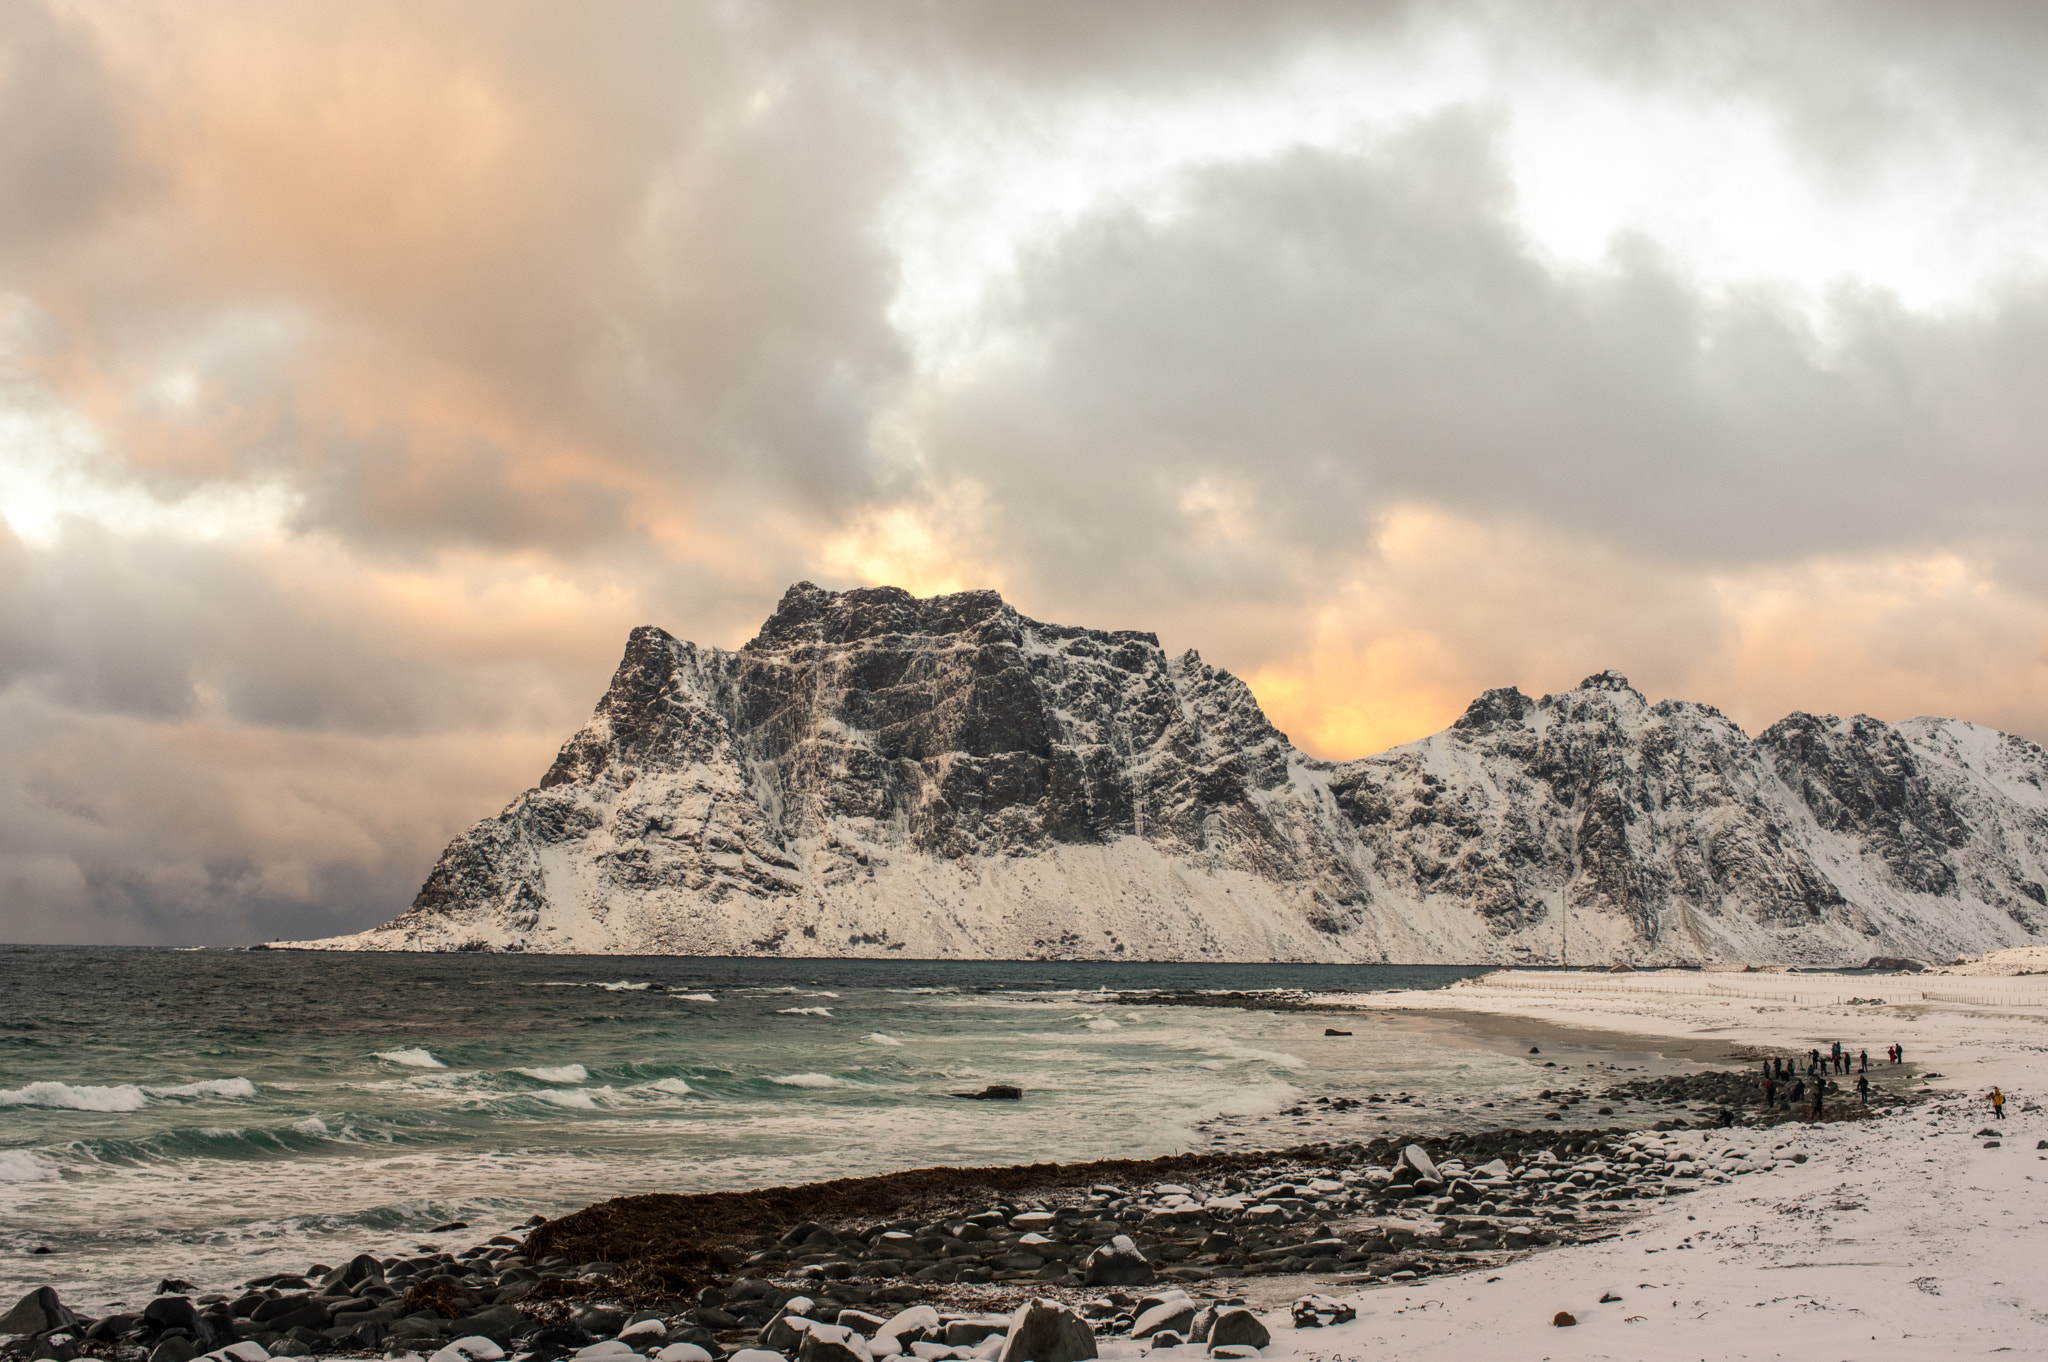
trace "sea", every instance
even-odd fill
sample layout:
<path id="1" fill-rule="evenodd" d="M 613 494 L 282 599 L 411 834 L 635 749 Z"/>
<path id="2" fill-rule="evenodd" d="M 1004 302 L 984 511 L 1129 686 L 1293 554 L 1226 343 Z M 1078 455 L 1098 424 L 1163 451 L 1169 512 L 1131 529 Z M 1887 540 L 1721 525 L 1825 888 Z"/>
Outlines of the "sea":
<path id="1" fill-rule="evenodd" d="M 782 1185 L 912 1167 L 1143 1157 L 1204 1148 L 1271 1147 L 1331 1136 L 1295 1110 L 1321 1096 L 1399 1093 L 1450 1112 L 1534 1095 L 1556 1077 L 1508 1050 L 1432 1030 L 1322 1012 L 1126 1001 L 1138 997 L 1272 990 L 1273 997 L 1443 987 L 1481 970 L 1448 967 L 743 959 L 0 947 L 0 1302 L 47 1283 L 86 1309 L 146 1301 L 164 1275 L 217 1286 L 354 1255 L 463 1247 L 540 1215 L 553 1217 L 615 1195 Z M 962 1100 L 994 1083 L 1023 1088 L 1021 1101 Z"/>

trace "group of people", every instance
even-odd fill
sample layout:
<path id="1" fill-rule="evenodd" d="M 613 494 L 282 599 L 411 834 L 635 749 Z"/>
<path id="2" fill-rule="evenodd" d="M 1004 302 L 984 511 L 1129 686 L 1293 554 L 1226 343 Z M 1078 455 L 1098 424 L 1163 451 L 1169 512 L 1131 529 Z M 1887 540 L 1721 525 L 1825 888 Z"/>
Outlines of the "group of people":
<path id="1" fill-rule="evenodd" d="M 1825 1054 L 1816 1047 L 1807 1053 L 1804 1077 L 1799 1073 L 1797 1063 L 1780 1056 L 1763 1060 L 1764 1106 L 1775 1109 L 1778 1105 L 1780 1084 L 1791 1083 L 1784 1095 L 1789 1106 L 1802 1106 L 1809 1100 L 1809 1085 L 1812 1115 L 1816 1120 L 1822 1116 L 1828 1074 L 1846 1076 L 1853 1071 L 1857 1076 L 1855 1087 L 1860 1103 L 1868 1105 L 1870 1086 L 1868 1077 L 1869 1057 L 1867 1049 L 1853 1054 L 1836 1040 Z M 1886 1049 L 1886 1058 L 1893 1064 L 1902 1063 L 1903 1048 L 1895 1043 Z"/>

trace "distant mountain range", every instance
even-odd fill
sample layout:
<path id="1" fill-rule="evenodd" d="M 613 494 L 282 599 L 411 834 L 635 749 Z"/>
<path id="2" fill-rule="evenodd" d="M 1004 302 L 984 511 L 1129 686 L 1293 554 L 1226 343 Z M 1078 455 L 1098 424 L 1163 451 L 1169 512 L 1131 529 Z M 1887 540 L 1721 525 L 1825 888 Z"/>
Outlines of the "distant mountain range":
<path id="1" fill-rule="evenodd" d="M 1647 699 L 1611 670 L 1537 700 L 1510 688 L 1486 692 L 1446 731 L 1359 761 L 1325 762 L 1291 747 L 1242 682 L 1190 652 L 1168 658 L 1152 633 L 1095 631 L 1028 620 L 990 590 L 918 599 L 895 587 L 833 592 L 800 582 L 744 647 L 728 652 L 637 627 L 609 689 L 536 787 L 450 843 L 408 911 L 379 929 L 302 945 L 322 948 L 752 955 L 1543 963 L 1858 962 L 1875 954 L 1931 959 L 2041 941 L 2048 917 L 2048 752 L 2030 741 L 1956 720 L 1791 715 L 1753 739 L 1711 706 Z"/>

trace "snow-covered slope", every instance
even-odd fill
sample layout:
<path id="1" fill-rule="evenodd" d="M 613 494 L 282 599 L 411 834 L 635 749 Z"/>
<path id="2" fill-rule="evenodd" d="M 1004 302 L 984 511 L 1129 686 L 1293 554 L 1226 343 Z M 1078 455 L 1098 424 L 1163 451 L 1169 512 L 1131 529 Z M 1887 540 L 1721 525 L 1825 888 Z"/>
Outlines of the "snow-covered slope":
<path id="1" fill-rule="evenodd" d="M 756 639 L 732 653 L 636 628 L 609 691 L 536 788 L 450 843 L 408 913 L 368 933 L 305 944 L 330 948 L 936 957 L 1638 962 L 1731 959 L 1848 962 L 1879 954 L 1938 957 L 2030 943 L 2048 922 L 2048 753 L 2030 742 L 1957 721 L 1791 716 L 1754 740 L 1709 706 L 1646 699 L 1612 671 L 1537 701 L 1511 689 L 1488 691 L 1445 733 L 1360 761 L 1329 764 L 1293 749 L 1240 681 L 1189 653 L 1169 659 L 1153 635 L 1039 624 L 985 590 L 919 600 L 893 587 L 834 593 L 804 583 L 792 588 Z"/>

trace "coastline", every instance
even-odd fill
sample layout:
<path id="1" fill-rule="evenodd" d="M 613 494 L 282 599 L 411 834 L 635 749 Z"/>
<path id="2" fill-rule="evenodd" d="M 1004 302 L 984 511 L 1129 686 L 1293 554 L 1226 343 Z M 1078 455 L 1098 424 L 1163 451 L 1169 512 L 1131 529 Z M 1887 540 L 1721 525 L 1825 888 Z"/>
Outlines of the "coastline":
<path id="1" fill-rule="evenodd" d="M 1500 1149 L 1520 1173 L 1546 1148 L 1561 1162 L 1651 1148 L 1717 1160 L 1693 1186 L 1669 1186 L 1594 1213 L 1563 1206 L 1528 1223 L 1542 1236 L 1511 1247 L 1457 1242 L 1468 1218 L 1457 1205 L 1356 1196 L 1414 1135 L 1444 1158 L 1461 1152 L 1426 1130 L 1338 1141 L 1359 1127 L 1356 1107 L 1305 1114 L 1320 1141 L 1276 1151 L 1218 1150 L 1129 1163 L 1120 1170 L 910 1170 L 865 1184 L 946 1172 L 954 1185 L 867 1206 L 866 1217 L 961 1214 L 989 1192 L 1057 1212 L 1083 1206 L 1097 1176 L 1218 1181 L 1252 1170 L 1269 1177 L 1326 1175 L 1352 1203 L 1306 1219 L 1323 1238 L 1361 1237 L 1434 1221 L 1372 1274 L 1372 1253 L 1337 1270 L 1258 1270 L 1276 1260 L 1247 1257 L 1248 1275 L 1176 1276 L 1155 1284 L 1268 1311 L 1269 1358 L 1358 1349 L 1395 1357 L 1468 1356 L 1480 1336 L 1578 1356 L 1701 1356 L 1696 1326 L 1713 1319 L 1717 1355 L 1775 1352 L 1789 1344 L 1847 1356 L 1925 1356 L 1927 1333 L 2016 1347 L 2014 1331 L 2039 1324 L 2018 1283 L 2048 1255 L 2048 1232 L 2020 1194 L 2036 1174 L 2039 1113 L 2025 1095 L 2042 1090 L 2048 1006 L 1782 1004 L 1760 982 L 1721 997 L 1660 990 L 1653 976 L 1593 995 L 1562 975 L 1547 989 L 1469 982 L 1450 989 L 1323 1000 L 1327 1008 L 1498 1048 L 1531 1041 L 1576 1078 L 1629 1074 L 1616 1057 L 1659 1059 L 1671 1074 L 1768 1050 L 1798 1052 L 1842 1033 L 1873 1048 L 1903 1039 L 1911 1061 L 1892 1075 L 1921 1104 L 1868 1120 L 1655 1133 L 1621 1112 L 1599 1126 L 1551 1123 L 1545 1129 L 1467 1133 Z M 1003 1282 L 922 1283 L 893 1274 L 828 1288 L 863 1298 L 846 1309 L 929 1301 L 950 1312 L 989 1311 L 1035 1294 L 1081 1302 L 1104 1291 L 1036 1274 Z M 652 1303 L 647 1274 L 589 1272 L 584 1261 L 574 1284 L 522 1293 L 562 1326 L 606 1296 Z M 696 1278 L 778 1281 L 777 1289 L 823 1296 L 825 1278 L 730 1277 L 732 1243 L 704 1234 Z M 1307 1293 L 1349 1300 L 1358 1318 L 1297 1330 L 1280 1304 Z M 1992 1118 L 1972 1095 L 1994 1081 L 2020 1096 L 1994 1143 L 1974 1136 Z M 568 1225 L 597 1207 L 537 1228 L 541 1245 L 567 1242 Z M 843 1218 L 820 1187 L 781 1190 L 817 1200 L 815 1219 Z M 1741 1144 L 1753 1169 L 1722 1172 L 1722 1154 Z M 1105 1336 L 1103 1356 L 1131 1355 L 1145 1345 Z M 1136 1218 L 1113 1223 L 1146 1227 L 1163 1206 L 1142 1199 Z M 1548 1322 L 1562 1308 L 1577 1318 L 1568 1334 Z M 1927 1245 L 1940 1245 L 1940 1273 L 1930 1273 Z M 1847 1320 L 1864 1333 L 1845 1353 Z M 1492 1148 L 1469 1144 L 1471 1168 Z M 1966 1088 L 1942 1074 L 1968 1071 Z"/>

